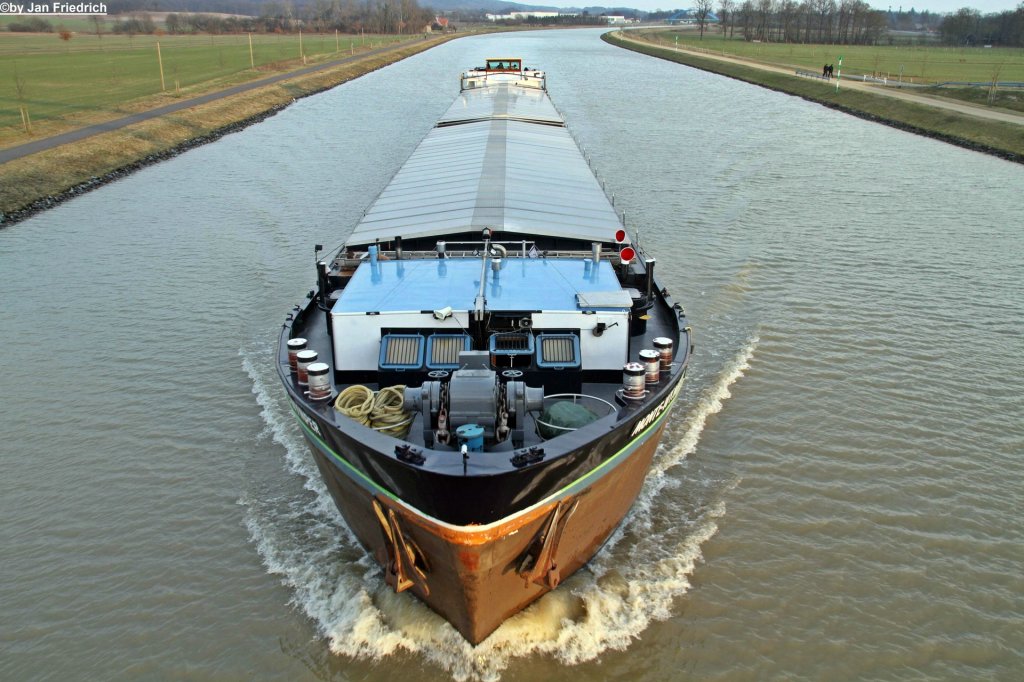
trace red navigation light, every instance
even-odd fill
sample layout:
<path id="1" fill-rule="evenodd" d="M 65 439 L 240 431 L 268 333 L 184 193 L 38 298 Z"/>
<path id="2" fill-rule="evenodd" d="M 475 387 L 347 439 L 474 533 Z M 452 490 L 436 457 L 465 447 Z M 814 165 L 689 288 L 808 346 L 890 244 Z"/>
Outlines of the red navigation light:
<path id="1" fill-rule="evenodd" d="M 635 250 L 631 247 L 627 246 L 619 252 L 620 258 L 623 263 L 629 263 L 635 258 L 636 254 Z"/>
<path id="2" fill-rule="evenodd" d="M 615 241 L 620 244 L 626 241 L 627 235 L 626 231 L 623 229 L 618 229 L 615 234 Z"/>

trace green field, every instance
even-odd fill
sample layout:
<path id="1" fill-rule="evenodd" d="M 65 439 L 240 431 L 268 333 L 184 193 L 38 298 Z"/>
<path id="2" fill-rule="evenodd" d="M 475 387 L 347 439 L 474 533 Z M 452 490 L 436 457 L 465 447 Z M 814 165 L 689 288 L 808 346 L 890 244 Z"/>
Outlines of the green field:
<path id="1" fill-rule="evenodd" d="M 789 73 L 766 69 L 740 61 L 727 61 L 685 50 L 675 50 L 673 46 L 636 40 L 634 32 L 626 32 L 630 37 L 624 37 L 622 32 L 610 32 L 601 36 L 605 41 L 635 51 L 730 77 L 777 91 L 797 96 L 874 121 L 881 122 L 909 131 L 934 137 L 949 142 L 1024 163 L 1024 127 L 1016 123 L 983 120 L 967 115 L 915 102 L 909 102 L 859 89 L 827 87 L 819 80 L 794 76 Z"/>
<path id="2" fill-rule="evenodd" d="M 468 33 L 460 33 L 404 41 L 390 49 L 372 52 L 356 50 L 355 58 L 298 76 L 294 70 L 285 72 L 289 77 L 278 82 L 214 100 L 210 102 L 12 160 L 3 164 L 0 174 L 0 227 L 28 216 L 33 205 L 36 210 L 77 194 L 84 182 L 87 188 L 97 187 L 96 178 L 110 178 L 109 173 L 151 163 L 164 152 L 207 141 L 261 119 L 268 113 L 287 106 L 297 99 L 323 91 Z M 75 121 L 64 121 L 34 126 L 32 137 L 17 129 L 0 130 L 0 144 L 13 145 L 74 127 Z M 130 105 L 138 109 L 168 102 L 169 94 L 141 98 Z M 368 35 L 367 48 L 372 45 Z"/>
<path id="3" fill-rule="evenodd" d="M 62 41 L 57 34 L 0 34 L 0 141 L 23 132 L 20 108 L 25 106 L 33 123 L 64 120 L 70 123 L 103 118 L 160 103 L 148 101 L 162 93 L 157 41 L 163 65 L 165 96 L 184 96 L 224 87 L 302 65 L 304 54 L 308 63 L 344 56 L 362 49 L 411 39 L 406 36 L 303 35 L 301 54 L 298 35 L 252 35 L 254 71 L 251 67 L 248 35 L 125 36 L 76 34 L 70 41 Z"/>
<path id="4" fill-rule="evenodd" d="M 933 84 L 949 81 L 987 82 L 994 80 L 1024 82 L 1024 48 L 958 48 L 939 46 L 849 46 L 813 44 L 757 43 L 738 38 L 728 39 L 716 34 L 705 34 L 702 41 L 691 29 L 679 31 L 643 30 L 644 38 L 668 47 L 674 47 L 676 36 L 681 47 L 752 59 L 766 63 L 820 72 L 825 63 L 837 64 L 839 56 L 843 56 L 842 69 L 844 74 L 857 75 L 866 74 L 898 79 L 901 72 L 904 81 Z"/>

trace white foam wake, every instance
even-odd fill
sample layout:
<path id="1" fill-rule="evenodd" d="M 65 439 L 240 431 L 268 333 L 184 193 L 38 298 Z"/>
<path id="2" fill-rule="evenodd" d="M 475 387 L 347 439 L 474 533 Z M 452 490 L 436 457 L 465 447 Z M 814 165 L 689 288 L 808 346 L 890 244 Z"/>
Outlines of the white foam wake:
<path id="1" fill-rule="evenodd" d="M 727 363 L 719 373 L 718 378 L 712 386 L 699 397 L 689 412 L 686 422 L 686 430 L 678 442 L 670 445 L 663 442 L 663 447 L 667 445 L 667 450 L 656 459 L 651 474 L 656 477 L 683 461 L 695 451 L 701 435 L 710 416 L 721 411 L 724 402 L 731 397 L 730 387 L 750 368 L 749 363 L 753 356 L 759 341 L 759 336 L 752 336 L 731 361 Z"/>
<path id="2" fill-rule="evenodd" d="M 602 552 L 590 562 L 591 569 L 599 573 L 606 557 L 610 556 L 609 550 L 617 545 L 627 533 L 634 534 L 649 533 L 654 519 L 660 517 L 654 505 L 660 500 L 665 489 L 682 485 L 682 481 L 665 474 L 672 468 L 680 464 L 695 451 L 710 416 L 721 411 L 723 404 L 731 395 L 729 389 L 747 370 L 759 341 L 758 336 L 749 338 L 742 349 L 722 367 L 713 383 L 705 389 L 692 405 L 681 400 L 673 412 L 689 407 L 689 411 L 683 423 L 683 433 L 679 439 L 672 443 L 672 418 L 662 436 L 662 442 L 639 496 L 625 522 L 614 532 L 605 545 Z"/>
<path id="3" fill-rule="evenodd" d="M 591 660 L 611 649 L 624 649 L 654 621 L 670 617 L 673 600 L 689 589 L 689 577 L 701 556 L 700 546 L 717 532 L 717 519 L 724 514 L 724 503 L 715 499 L 698 500 L 696 507 L 680 512 L 678 502 L 661 493 L 668 486 L 681 484 L 665 473 L 694 453 L 709 416 L 720 411 L 730 395 L 729 387 L 747 370 L 758 341 L 755 337 L 719 372 L 716 378 L 689 409 L 682 437 L 672 445 L 663 445 L 645 486 L 625 523 L 589 565 L 526 610 L 508 620 L 482 644 L 472 647 L 448 624 L 413 597 L 393 594 L 376 566 L 359 547 L 332 503 L 281 392 L 266 389 L 275 383 L 272 348 L 242 349 L 243 367 L 249 375 L 269 435 L 285 448 L 289 471 L 303 477 L 308 494 L 298 499 L 263 497 L 240 500 L 247 508 L 247 525 L 267 568 L 295 591 L 293 601 L 314 621 L 336 655 L 377 660 L 406 651 L 448 671 L 455 680 L 496 680 L 515 658 L 542 654 L 570 665 Z"/>

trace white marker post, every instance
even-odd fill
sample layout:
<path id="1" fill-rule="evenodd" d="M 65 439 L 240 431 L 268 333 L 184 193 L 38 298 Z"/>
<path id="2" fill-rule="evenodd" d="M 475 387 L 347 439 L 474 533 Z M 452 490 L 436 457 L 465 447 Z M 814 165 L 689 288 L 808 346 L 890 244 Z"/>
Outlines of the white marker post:
<path id="1" fill-rule="evenodd" d="M 839 90 L 839 83 L 841 76 L 841 69 L 843 57 L 840 55 L 838 58 L 838 67 L 836 75 L 836 94 Z"/>

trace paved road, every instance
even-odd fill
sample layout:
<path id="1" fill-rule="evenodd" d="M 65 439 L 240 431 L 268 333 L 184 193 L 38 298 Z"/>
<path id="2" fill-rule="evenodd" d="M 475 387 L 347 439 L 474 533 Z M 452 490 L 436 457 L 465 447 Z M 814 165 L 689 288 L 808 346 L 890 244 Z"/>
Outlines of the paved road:
<path id="1" fill-rule="evenodd" d="M 345 64 L 367 57 L 391 51 L 410 44 L 406 42 L 375 49 L 352 56 L 303 68 L 295 71 L 279 74 L 146 111 L 67 132 L 10 148 L 0 150 L 0 164 L 82 139 L 122 128 L 140 122 L 282 81 L 288 79 Z"/>
<path id="2" fill-rule="evenodd" d="M 842 80 L 840 88 L 860 90 L 883 96 L 891 97 L 914 103 L 953 111 L 980 118 L 1024 125 L 1024 114 L 1017 114 L 1012 112 L 993 110 L 983 107 L 955 101 L 919 95 L 905 90 L 875 85 L 854 80 Z M 679 48 L 679 50 L 710 59 L 738 64 L 766 71 L 794 75 L 794 68 L 776 66 L 750 60 L 702 51 Z M 653 45 L 653 43 L 624 36 L 630 43 Z M 835 81 L 822 82 L 822 87 L 835 87 Z"/>

